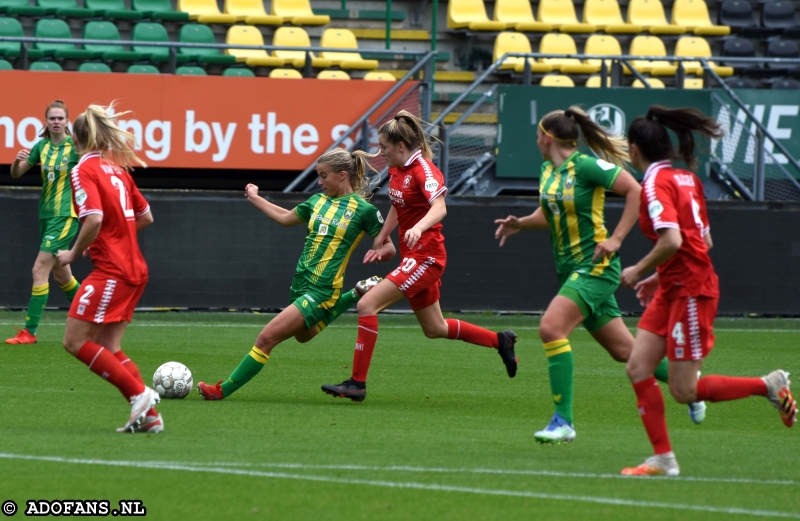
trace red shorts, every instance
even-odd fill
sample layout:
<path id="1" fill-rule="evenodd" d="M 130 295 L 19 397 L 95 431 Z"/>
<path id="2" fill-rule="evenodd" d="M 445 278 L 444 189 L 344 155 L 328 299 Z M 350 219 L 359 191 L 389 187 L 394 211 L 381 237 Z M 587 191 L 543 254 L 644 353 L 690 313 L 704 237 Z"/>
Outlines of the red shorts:
<path id="1" fill-rule="evenodd" d="M 79 320 L 101 324 L 124 321 L 131 322 L 136 305 L 142 296 L 146 283 L 134 285 L 110 278 L 105 275 L 91 272 L 88 277 L 82 281 L 81 286 L 71 304 L 68 316 Z"/>
<path id="2" fill-rule="evenodd" d="M 441 277 L 444 271 L 446 263 L 446 258 L 435 258 L 431 256 L 421 256 L 417 257 L 403 257 L 399 267 L 385 277 L 393 282 L 407 297 L 412 310 L 418 310 L 426 308 L 439 300 L 440 296 L 439 286 L 441 285 Z"/>
<path id="3" fill-rule="evenodd" d="M 661 292 L 657 292 L 654 299 L 647 307 L 637 327 L 666 338 L 667 342 L 667 359 L 675 361 L 700 360 L 706 358 L 713 348 L 715 337 L 713 333 L 713 323 L 717 312 L 718 298 L 698 297 L 681 297 L 669 300 L 663 298 Z"/>

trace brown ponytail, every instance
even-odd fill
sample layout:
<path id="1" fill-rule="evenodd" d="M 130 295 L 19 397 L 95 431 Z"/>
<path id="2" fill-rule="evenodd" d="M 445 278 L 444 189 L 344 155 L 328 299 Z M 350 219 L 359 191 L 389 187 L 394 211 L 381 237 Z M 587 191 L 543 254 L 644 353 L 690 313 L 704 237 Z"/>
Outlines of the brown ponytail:
<path id="1" fill-rule="evenodd" d="M 431 159 L 434 155 L 428 139 L 435 139 L 423 130 L 424 121 L 405 110 L 401 110 L 393 118 L 382 125 L 379 130 L 379 134 L 385 135 L 387 140 L 393 144 L 403 143 L 411 150 L 421 150 L 422 156 L 427 159 Z"/>
<path id="2" fill-rule="evenodd" d="M 540 122 L 540 128 L 546 134 L 560 142 L 576 147 L 578 142 L 582 138 L 583 142 L 600 158 L 622 167 L 630 160 L 627 151 L 627 145 L 622 138 L 609 134 L 605 129 L 593 121 L 579 106 L 574 105 L 565 111 L 557 110 L 551 112 L 544 116 Z"/>

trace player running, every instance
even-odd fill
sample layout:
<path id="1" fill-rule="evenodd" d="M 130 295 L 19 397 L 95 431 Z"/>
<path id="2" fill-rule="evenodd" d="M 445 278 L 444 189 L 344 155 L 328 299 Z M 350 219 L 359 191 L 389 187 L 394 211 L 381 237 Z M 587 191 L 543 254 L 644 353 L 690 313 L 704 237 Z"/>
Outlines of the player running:
<path id="1" fill-rule="evenodd" d="M 408 299 L 426 337 L 455 339 L 497 349 L 511 378 L 515 376 L 517 368 L 514 346 L 517 338 L 513 331 L 493 332 L 460 320 L 443 318 L 439 303 L 441 279 L 447 260 L 441 222 L 446 214 L 444 195 L 447 190 L 441 172 L 430 161 L 433 155 L 420 120 L 406 111 L 400 111 L 393 119 L 383 124 L 378 131 L 381 152 L 389 167 L 389 194 L 392 204 L 386 222 L 376 241 L 387 239 L 399 222 L 400 249 L 402 257 L 400 265 L 358 302 L 359 325 L 351 378 L 339 384 L 325 384 L 321 389 L 328 394 L 361 402 L 366 398 L 366 379 L 378 334 L 378 313 L 404 298 Z M 377 252 L 368 252 L 366 261 L 375 256 Z"/>
<path id="2" fill-rule="evenodd" d="M 7 344 L 33 344 L 37 342 L 36 332 L 49 296 L 49 278 L 51 271 L 55 280 L 71 302 L 80 287 L 69 266 L 57 265 L 55 255 L 59 250 L 68 248 L 78 231 L 79 225 L 72 203 L 72 189 L 68 175 L 77 163 L 78 159 L 68 125 L 68 108 L 61 99 L 47 105 L 45 116 L 46 124 L 40 135 L 42 139 L 29 151 L 24 149 L 19 151 L 10 169 L 12 178 L 18 178 L 40 163 L 43 184 L 39 207 L 40 247 L 33 268 L 33 289 L 26 315 L 25 327 L 13 337 L 6 340 Z"/>
<path id="3" fill-rule="evenodd" d="M 573 389 L 574 367 L 572 351 L 568 336 L 581 323 L 614 360 L 624 362 L 628 360 L 634 340 L 623 321 L 614 294 L 619 284 L 620 262 L 617 252 L 636 220 L 641 188 L 633 176 L 621 167 L 628 158 L 623 140 L 608 134 L 578 107 L 574 106 L 565 111 L 554 111 L 542 117 L 537 132 L 537 145 L 544 159 L 540 180 L 540 206 L 530 215 L 520 218 L 512 216 L 494 221 L 499 225 L 495 235 L 501 248 L 507 239 L 521 230 L 549 229 L 561 288 L 549 305 L 541 320 L 539 332 L 548 362 L 548 369 L 555 412 L 546 428 L 533 434 L 537 442 L 544 443 L 558 443 L 575 441 L 576 433 L 573 423 Z M 624 214 L 610 237 L 605 225 L 604 206 L 606 189 L 625 198 Z M 601 159 L 577 152 L 577 144 L 581 138 Z M 703 419 L 705 404 L 696 404 L 695 423 Z M 666 359 L 657 372 L 659 379 L 667 381 Z"/>
<path id="4" fill-rule="evenodd" d="M 788 372 L 776 370 L 761 378 L 741 378 L 711 375 L 698 379 L 698 371 L 714 345 L 713 325 L 719 297 L 718 278 L 708 254 L 712 244 L 702 184 L 692 172 L 671 167 L 672 158 L 682 159 L 691 169 L 696 164 L 694 131 L 707 137 L 720 138 L 722 133 L 716 121 L 691 108 L 670 109 L 652 105 L 646 116 L 637 117 L 631 124 L 628 133 L 631 162 L 639 170 L 645 172 L 639 221 L 643 233 L 656 243 L 654 248 L 636 264 L 622 271 L 621 284 L 635 289 L 645 311 L 639 322 L 633 351 L 627 365 L 627 371 L 637 397 L 637 407 L 655 453 L 640 466 L 622 469 L 622 474 L 643 476 L 656 475 L 678 476 L 680 471 L 669 440 L 666 426 L 663 395 L 652 374 L 666 354 L 669 361 L 669 389 L 675 400 L 682 404 L 704 399 L 713 402 L 740 399 L 756 395 L 766 397 L 779 411 L 784 424 L 789 428 L 796 422 L 797 408 L 789 387 Z M 678 137 L 679 151 L 675 152 L 668 129 Z M 643 280 L 644 275 L 655 268 L 657 273 Z"/>
<path id="5" fill-rule="evenodd" d="M 284 226 L 307 224 L 308 231 L 302 256 L 298 262 L 290 293 L 290 305 L 268 323 L 257 338 L 255 344 L 226 380 L 213 385 L 198 382 L 198 390 L 204 400 L 220 400 L 229 396 L 251 380 L 266 364 L 273 349 L 282 342 L 292 337 L 302 343 L 308 342 L 339 316 L 353 306 L 380 279 L 376 277 L 358 283 L 354 289 L 341 294 L 345 272 L 350 256 L 366 233 L 374 238 L 373 245 L 365 257 L 365 262 L 389 260 L 395 253 L 395 248 L 388 236 L 378 237 L 384 221 L 377 208 L 365 200 L 371 193 L 367 170 L 374 170 L 369 164 L 365 152 L 351 152 L 338 148 L 321 155 L 317 161 L 318 183 L 324 192 L 316 194 L 290 211 L 258 197 L 258 186 L 247 184 L 245 196 L 252 204 L 272 220 Z"/>
<path id="6" fill-rule="evenodd" d="M 94 269 L 84 281 L 79 297 L 73 300 L 68 315 L 63 343 L 66 350 L 89 367 L 91 371 L 117 387 L 132 406 L 128 422 L 116 432 L 137 432 L 160 433 L 164 428 L 163 419 L 154 407 L 159 400 L 158 393 L 144 385 L 137 367 L 121 349 L 121 341 L 148 279 L 148 268 L 139 248 L 137 232 L 154 222 L 149 205 L 137 188 L 128 171 L 134 165 L 146 166 L 134 153 L 135 141 L 133 135 L 120 129 L 115 121 L 129 112 L 108 115 L 106 110 L 114 108 L 91 105 L 74 122 L 74 141 L 81 158 L 71 174 L 74 200 L 82 225 L 73 249 L 58 251 L 57 258 L 61 265 L 68 266 L 88 249 Z"/>

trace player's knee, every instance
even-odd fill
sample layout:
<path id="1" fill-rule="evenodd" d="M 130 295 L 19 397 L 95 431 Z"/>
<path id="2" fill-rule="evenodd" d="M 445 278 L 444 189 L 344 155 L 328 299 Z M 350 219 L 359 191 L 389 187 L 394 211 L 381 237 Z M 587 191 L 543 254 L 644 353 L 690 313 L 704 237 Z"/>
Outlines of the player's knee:
<path id="1" fill-rule="evenodd" d="M 444 322 L 444 328 L 440 327 L 432 327 L 428 326 L 423 328 L 423 331 L 426 337 L 430 339 L 445 338 L 447 337 L 447 326 Z"/>
<path id="2" fill-rule="evenodd" d="M 635 383 L 642 381 L 651 376 L 647 374 L 643 367 L 638 361 L 632 358 L 627 361 L 626 366 L 626 372 L 630 380 Z"/>
<path id="3" fill-rule="evenodd" d="M 676 385 L 670 382 L 670 392 L 675 400 L 676 401 L 681 404 L 688 404 L 696 401 L 696 389 L 694 386 L 684 385 Z"/>
<path id="4" fill-rule="evenodd" d="M 547 343 L 562 339 L 567 336 L 557 322 L 557 321 L 545 315 L 540 323 L 539 334 L 541 340 L 545 343 Z"/>
<path id="5" fill-rule="evenodd" d="M 617 362 L 626 362 L 629 360 L 631 351 L 632 351 L 632 346 L 619 345 L 607 350 L 609 353 L 613 360 Z"/>
<path id="6" fill-rule="evenodd" d="M 357 310 L 359 316 L 369 316 L 377 314 L 377 310 L 371 300 L 365 297 L 357 302 Z"/>

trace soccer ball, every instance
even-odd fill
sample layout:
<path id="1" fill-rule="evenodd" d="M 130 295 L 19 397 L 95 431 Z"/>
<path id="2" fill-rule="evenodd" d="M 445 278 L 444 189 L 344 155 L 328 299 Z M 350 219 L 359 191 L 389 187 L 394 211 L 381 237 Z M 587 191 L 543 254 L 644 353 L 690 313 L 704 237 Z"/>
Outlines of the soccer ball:
<path id="1" fill-rule="evenodd" d="M 191 391 L 193 384 L 193 379 L 191 371 L 182 363 L 172 361 L 162 364 L 156 371 L 153 377 L 153 387 L 162 398 L 185 398 Z"/>

